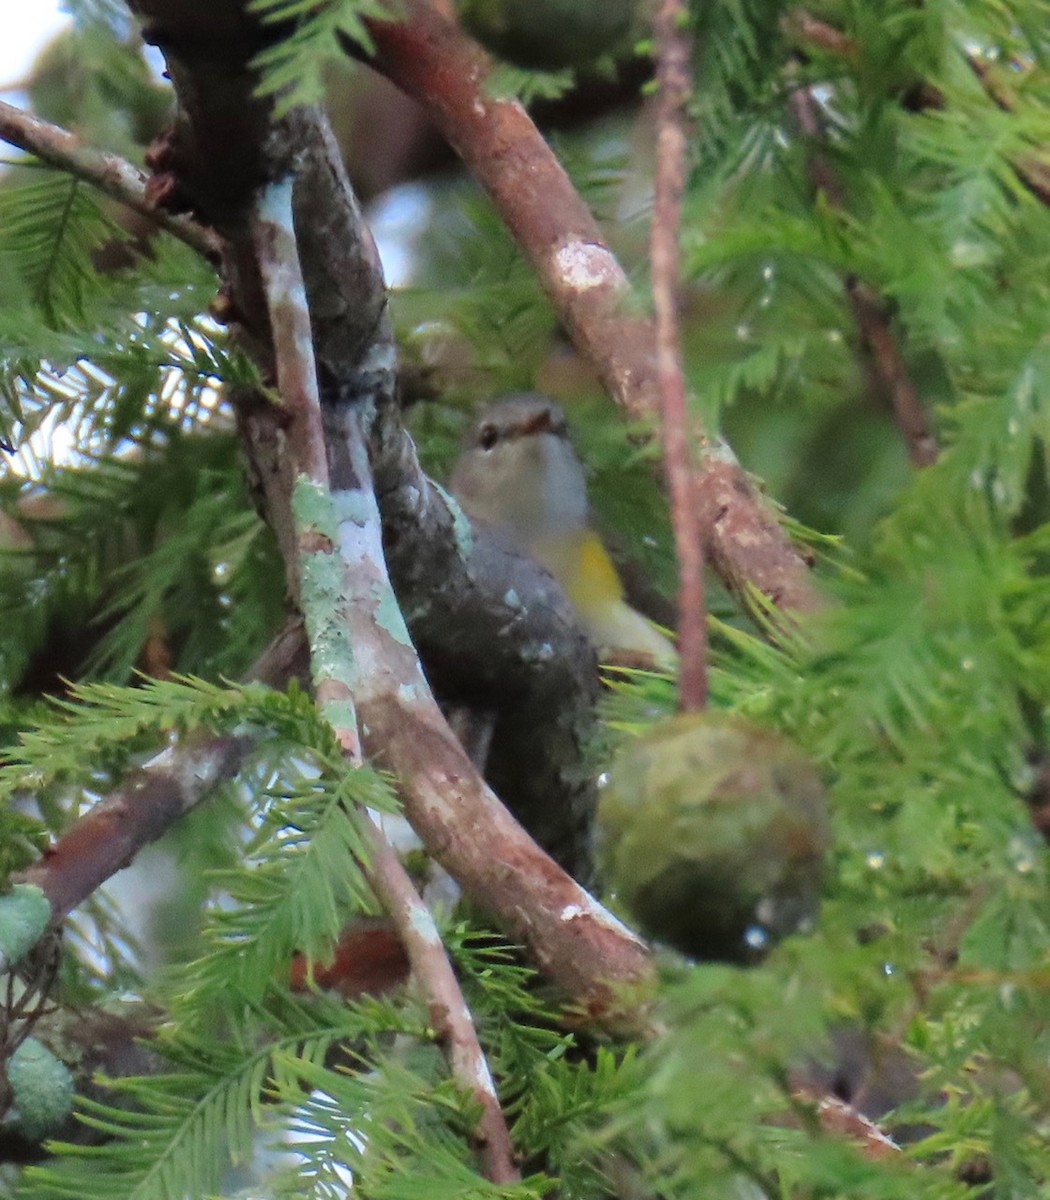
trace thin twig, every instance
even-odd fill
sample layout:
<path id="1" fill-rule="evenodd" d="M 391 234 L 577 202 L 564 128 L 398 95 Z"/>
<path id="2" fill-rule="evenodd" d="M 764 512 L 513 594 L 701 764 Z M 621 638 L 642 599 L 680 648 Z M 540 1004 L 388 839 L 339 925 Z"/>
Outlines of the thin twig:
<path id="1" fill-rule="evenodd" d="M 219 262 L 222 246 L 221 238 L 186 215 L 174 215 L 154 206 L 146 196 L 146 177 L 136 167 L 119 156 L 84 145 L 74 134 L 0 100 L 0 139 L 16 146 L 51 166 L 90 183 L 107 195 L 147 218 L 182 241 L 212 263 Z"/>
<path id="2" fill-rule="evenodd" d="M 844 280 L 844 289 L 862 342 L 870 354 L 876 380 L 891 403 L 895 420 L 909 457 L 916 467 L 927 467 L 937 460 L 939 448 L 926 411 L 893 331 L 886 302 L 874 289 L 852 275 Z M 823 193 L 828 204 L 837 209 L 844 208 L 845 196 L 841 182 L 829 159 L 820 149 L 824 135 L 823 123 L 811 88 L 796 88 L 789 100 L 792 115 L 799 130 L 810 143 L 808 166 L 814 188 Z"/>
<path id="3" fill-rule="evenodd" d="M 876 1161 L 901 1155 L 901 1147 L 881 1130 L 877 1124 L 858 1110 L 830 1093 L 815 1097 L 799 1091 L 795 1097 L 799 1104 L 815 1106 L 817 1120 L 821 1129 L 826 1133 L 846 1138 L 857 1145 L 865 1158 Z"/>
<path id="4" fill-rule="evenodd" d="M 802 8 L 789 11 L 781 20 L 781 28 L 794 42 L 809 46 L 833 57 L 852 60 L 857 57 L 858 49 L 856 42 L 846 34 Z"/>
<path id="5" fill-rule="evenodd" d="M 512 1143 L 491 1075 L 470 1014 L 432 916 L 420 898 L 406 870 L 375 823 L 365 815 L 363 828 L 370 842 L 369 879 L 375 893 L 397 929 L 416 980 L 425 989 L 429 1021 L 448 1062 L 453 1078 L 480 1104 L 482 1112 L 474 1132 L 478 1152 L 486 1177 L 498 1185 L 520 1182 L 520 1175 L 514 1164 Z"/>
<path id="6" fill-rule="evenodd" d="M 909 457 L 916 467 L 924 467 L 934 464 L 939 454 L 938 442 L 931 428 L 926 408 L 923 404 L 894 334 L 886 303 L 875 290 L 854 277 L 846 279 L 845 289 L 858 330 L 871 355 L 875 376 L 891 401 L 895 419 Z"/>
<path id="7" fill-rule="evenodd" d="M 269 315 L 279 390 L 290 417 L 285 431 L 298 472 L 293 500 L 296 516 L 303 610 L 310 644 L 311 671 L 317 700 L 352 767 L 362 767 L 364 760 L 353 692 L 362 681 L 350 632 L 362 615 L 354 612 L 354 588 L 343 585 L 369 566 L 369 554 L 353 555 L 352 549 L 368 549 L 365 539 L 347 537 L 347 527 L 363 528 L 369 520 L 378 533 L 379 521 L 373 496 L 370 506 L 339 511 L 331 491 L 310 320 L 293 220 L 293 180 L 289 176 L 262 189 L 253 215 L 252 232 Z M 395 852 L 368 813 L 361 811 L 357 816 L 370 849 L 364 866 L 371 885 L 397 929 L 418 984 L 426 995 L 429 1016 L 455 1081 L 480 1103 L 482 1111 L 474 1134 L 483 1171 L 495 1183 L 518 1182 L 509 1134 L 470 1014 L 434 922 Z"/>
<path id="8" fill-rule="evenodd" d="M 661 407 L 661 432 L 679 575 L 677 632 L 680 658 L 679 677 L 679 711 L 701 711 L 707 703 L 707 639 L 700 517 L 694 500 L 695 482 L 689 435 L 689 420 L 678 323 L 679 237 L 686 168 L 686 128 L 690 81 L 691 39 L 686 28 L 687 10 L 683 0 L 660 0 L 654 19 L 658 96 L 654 201 L 650 240 L 652 287 L 655 316 L 656 367 Z"/>

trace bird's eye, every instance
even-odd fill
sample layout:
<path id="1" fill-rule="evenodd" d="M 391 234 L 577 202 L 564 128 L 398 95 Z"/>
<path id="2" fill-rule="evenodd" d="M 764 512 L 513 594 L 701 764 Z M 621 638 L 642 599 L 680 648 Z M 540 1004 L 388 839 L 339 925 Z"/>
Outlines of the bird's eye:
<path id="1" fill-rule="evenodd" d="M 478 442 L 482 449 L 487 450 L 491 449 L 496 443 L 498 439 L 498 431 L 495 425 L 491 424 L 485 424 L 480 428 L 478 436 Z"/>

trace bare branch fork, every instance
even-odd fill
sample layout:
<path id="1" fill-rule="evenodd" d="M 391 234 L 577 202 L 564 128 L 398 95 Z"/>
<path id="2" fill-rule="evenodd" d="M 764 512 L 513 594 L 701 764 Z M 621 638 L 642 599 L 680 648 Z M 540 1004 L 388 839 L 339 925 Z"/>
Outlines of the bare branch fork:
<path id="1" fill-rule="evenodd" d="M 453 735 L 434 700 L 392 594 L 380 545 L 380 520 L 375 505 L 365 426 L 371 422 L 376 488 L 382 502 L 390 563 L 400 581 L 402 606 L 421 608 L 414 625 L 425 639 L 454 627 L 464 632 L 460 666 L 483 683 L 500 651 L 509 670 L 502 684 L 513 693 L 538 658 L 553 662 L 551 642 L 534 643 L 517 665 L 508 651 L 508 617 L 518 617 L 525 630 L 541 628 L 577 661 L 582 640 L 553 584 L 535 613 L 508 611 L 508 597 L 479 594 L 474 569 L 490 583 L 521 560 L 475 536 L 419 470 L 412 444 L 399 428 L 393 394 L 395 355 L 381 305 L 382 281 L 371 240 L 325 127 L 312 110 L 292 114 L 272 135 L 279 142 L 299 148 L 301 165 L 296 188 L 296 223 L 310 308 L 339 318 L 314 321 L 314 348 L 319 368 L 330 381 L 323 411 L 333 497 L 341 515 L 338 535 L 362 543 L 356 569 L 341 582 L 358 670 L 353 689 L 366 755 L 396 773 L 407 816 L 431 853 L 476 900 L 527 946 L 538 966 L 596 1021 L 636 1012 L 637 995 L 625 1002 L 623 988 L 643 986 L 651 970 L 646 949 L 543 853 L 499 803 Z M 292 546 L 288 472 L 282 467 L 272 405 L 244 413 L 252 447 L 267 439 L 273 462 L 262 474 L 270 515 L 285 547 Z M 544 695 L 558 720 L 536 713 L 554 758 L 578 737 L 578 685 L 562 674 L 573 707 L 566 712 L 564 696 Z M 549 792 L 538 821 L 554 844 L 568 850 L 577 841 L 587 809 L 553 811 Z M 249 314 L 254 251 L 231 226 L 231 278 L 245 298 L 237 308 Z M 587 653 L 589 689 L 595 681 L 592 652 Z M 472 630 L 461 605 L 479 617 Z M 333 293 L 347 297 L 345 308 L 333 303 Z M 478 627 L 491 632 L 491 640 L 480 639 Z"/>
<path id="2" fill-rule="evenodd" d="M 353 696 L 360 681 L 353 627 L 376 619 L 376 613 L 365 610 L 355 582 L 363 564 L 368 575 L 383 571 L 378 512 L 371 492 L 344 492 L 338 505 L 331 492 L 306 296 L 293 226 L 292 177 L 269 185 L 261 192 L 251 227 L 269 312 L 279 390 L 291 417 L 285 429 L 297 471 L 294 502 L 299 542 L 300 586 L 310 645 L 315 695 L 352 767 L 361 767 L 363 758 Z M 472 1019 L 435 925 L 399 859 L 367 811 L 357 814 L 369 845 L 369 860 L 361 864 L 371 885 L 397 929 L 416 980 L 426 996 L 430 1020 L 457 1084 L 480 1104 L 481 1112 L 474 1134 L 485 1175 L 496 1184 L 519 1181 L 509 1134 Z"/>

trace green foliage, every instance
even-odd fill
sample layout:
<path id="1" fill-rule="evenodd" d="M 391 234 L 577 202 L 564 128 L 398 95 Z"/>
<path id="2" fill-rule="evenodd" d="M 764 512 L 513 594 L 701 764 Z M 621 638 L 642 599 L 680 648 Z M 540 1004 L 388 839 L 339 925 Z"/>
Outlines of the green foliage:
<path id="1" fill-rule="evenodd" d="M 260 687 L 237 688 L 213 686 L 199 680 L 146 681 L 134 688 L 98 683 L 74 686 L 68 698 L 53 699 L 35 726 L 21 732 L 18 747 L 5 750 L 3 762 L 13 769 L 5 775 L 2 786 L 5 797 L 13 796 L 30 779 L 35 787 L 59 783 L 86 786 L 98 775 L 98 763 L 104 760 L 116 770 L 125 770 L 133 756 L 170 733 L 182 733 L 202 724 L 231 728 L 250 717 L 254 710 L 267 711 L 286 702 Z"/>
<path id="2" fill-rule="evenodd" d="M 354 816 L 361 806 L 391 812 L 397 808 L 386 782 L 366 769 L 349 771 L 331 748 L 321 776 L 294 779 L 278 792 L 274 787 L 253 794 L 247 818 L 254 831 L 237 866 L 213 874 L 214 885 L 226 895 L 225 903 L 209 912 L 203 928 L 208 950 L 187 971 L 188 997 L 196 996 L 199 1019 L 211 1025 L 227 1002 L 216 1003 L 217 996 L 226 996 L 233 1012 L 256 1003 L 297 950 L 311 960 L 328 959 L 340 933 L 353 911 L 368 911 L 372 902 L 362 871 L 369 857 Z"/>
<path id="3" fill-rule="evenodd" d="M 95 1102 L 83 1104 L 82 1122 L 114 1139 L 93 1151 L 72 1145 L 54 1144 L 56 1159 L 46 1167 L 27 1171 L 23 1195 L 47 1200 L 70 1196 L 173 1200 L 180 1196 L 209 1194 L 217 1187 L 223 1160 L 240 1162 L 250 1154 L 254 1125 L 274 1122 L 277 1111 L 264 1108 L 267 1093 L 295 1090 L 299 1076 L 344 1042 L 393 1031 L 417 1032 L 419 1027 L 398 1014 L 374 1004 L 361 1008 L 317 1000 L 309 1007 L 276 992 L 243 1031 L 230 1032 L 222 1042 L 198 1039 L 184 1032 L 157 1043 L 171 1067 L 170 1074 L 120 1080 L 114 1087 L 115 1097 L 127 1100 L 121 1108 Z M 84 1157 L 93 1163 L 85 1174 Z"/>
<path id="4" fill-rule="evenodd" d="M 87 1103 L 81 1115 L 87 1123 L 121 1137 L 80 1194 L 171 1195 L 214 1186 L 222 1146 L 234 1160 L 248 1153 L 252 1120 L 261 1117 L 265 1089 L 283 1087 L 277 1054 L 295 1054 L 298 1061 L 321 1061 L 336 1041 L 406 1027 L 405 1018 L 372 1005 L 355 1014 L 338 1005 L 304 1008 L 276 986 L 294 951 L 325 959 L 351 912 L 370 903 L 360 871 L 368 857 L 357 833 L 354 814 L 361 804 L 393 810 L 387 783 L 367 769 L 348 770 L 331 730 L 307 698 L 293 689 L 284 697 L 260 687 L 218 688 L 198 681 L 178 680 L 126 688 L 97 684 L 77 688 L 69 700 L 55 701 L 56 718 L 23 736 L 20 747 L 6 756 L 4 779 L 9 796 L 31 780 L 42 793 L 58 782 L 68 789 L 99 786 L 99 763 L 108 762 L 113 779 L 132 763 L 134 754 L 163 734 L 205 726 L 216 731 L 267 732 L 262 757 L 244 780 L 249 799 L 243 808 L 244 852 L 237 869 L 213 874 L 208 892 L 215 902 L 205 923 L 206 953 L 181 971 L 173 1003 L 180 1016 L 174 1034 L 157 1045 L 176 1071 L 168 1077 L 121 1081 L 119 1089 L 131 1110 Z M 28 1181 L 29 1194 L 61 1195 L 84 1168 L 77 1162 L 67 1174 L 61 1160 L 53 1172 Z M 258 1045 L 263 1030 L 272 1040 Z"/>
<path id="5" fill-rule="evenodd" d="M 146 992 L 166 1016 L 156 1043 L 167 1073 L 115 1084 L 105 1101 L 80 1101 L 83 1120 L 111 1138 L 98 1148 L 64 1146 L 21 1179 L 23 1196 L 196 1197 L 250 1185 L 254 1194 L 335 1198 L 354 1183 L 364 1197 L 471 1196 L 881 1198 L 1042 1197 L 1048 1188 L 1048 858 L 1031 816 L 1046 808 L 1050 726 L 1049 218 L 1024 171 L 1045 165 L 1050 129 L 1045 0 L 823 0 L 809 8 L 851 40 L 845 55 L 800 36 L 787 0 L 691 5 L 696 44 L 695 157 L 685 200 L 682 307 L 687 376 L 697 411 L 799 522 L 813 527 L 829 609 L 773 644 L 738 616 L 712 620 L 712 705 L 786 734 L 820 766 L 830 793 L 834 834 L 819 925 L 746 970 L 663 957 L 658 1037 L 643 1047 L 592 1042 L 572 1028 L 517 953 L 455 918 L 443 929 L 507 1113 L 525 1182 L 500 1190 L 480 1178 L 469 1138 L 477 1107 L 452 1085 L 418 1000 L 405 993 L 367 1002 L 285 991 L 294 952 L 325 963 L 346 920 L 372 912 L 356 809 L 394 807 L 390 782 L 372 771 L 347 771 L 329 730 L 303 696 L 214 682 L 240 672 L 280 622 L 284 573 L 244 489 L 219 388 L 256 377 L 205 316 L 214 276 L 164 237 L 120 272 L 96 273 L 98 255 L 123 234 L 88 190 L 33 167 L 0 192 L 0 394 L 23 476 L 7 481 L 4 506 L 30 543 L 0 560 L 0 654 L 12 746 L 0 774 L 0 841 L 7 873 L 173 733 L 251 731 L 260 748 L 222 804 L 182 830 L 182 876 L 169 904 L 187 930 L 177 963 L 160 973 L 130 948 L 126 917 L 108 900 L 77 919 L 62 976 L 63 996 L 113 999 L 124 987 Z M 397 322 L 427 362 L 467 362 L 439 403 L 418 406 L 413 425 L 427 466 L 445 474 L 475 399 L 555 378 L 591 475 L 593 508 L 658 589 L 673 591 L 669 533 L 649 459 L 567 362 L 552 310 L 489 208 L 446 182 L 434 186 L 414 287 L 392 299 Z M 646 273 L 647 139 L 612 121 L 557 144 L 640 291 Z M 262 86 L 287 105 L 319 94 L 321 67 L 380 10 L 370 2 L 282 3 L 263 4 L 268 20 L 296 28 L 265 56 Z M 851 276 L 873 289 L 943 446 L 937 465 L 913 474 L 843 286 Z M 595 764 L 675 707 L 671 681 L 642 673 L 614 680 Z M 906 1150 L 876 1160 L 820 1126 L 814 1099 L 835 1087 L 871 1111 Z M 116 106 L 126 129 L 143 79 L 123 50 L 78 103 Z M 202 677 L 125 685 L 160 617 L 173 667 Z M 821 144 L 800 136 L 789 103 L 798 87 L 812 84 Z M 62 467 L 36 446 L 52 423 L 69 431 L 79 455 Z M 567 80 L 525 72 L 494 81 L 528 98 Z M 274 1170 L 249 1177 L 263 1143 L 281 1149 Z M 814 192 L 815 154 L 831 165 L 837 184 Z M 58 506 L 33 520 L 26 507 L 44 491 Z M 80 0 L 89 25 L 109 6 Z M 102 679 L 67 689 L 58 676 Z"/>
<path id="6" fill-rule="evenodd" d="M 370 54 L 374 47 L 364 20 L 389 20 L 396 16 L 396 9 L 381 0 L 253 0 L 249 7 L 268 24 L 290 25 L 292 31 L 256 57 L 255 64 L 261 72 L 260 94 L 276 96 L 276 112 L 284 114 L 297 105 L 320 102 L 324 94 L 324 70 L 327 64 L 342 61 L 351 46 Z"/>
<path id="7" fill-rule="evenodd" d="M 530 270 L 522 260 L 489 204 L 457 193 L 449 198 L 451 211 L 443 214 L 417 271 L 422 286 L 396 294 L 397 322 L 430 342 L 442 329 L 465 340 L 494 391 L 527 390 L 547 348 L 555 319 Z"/>
<path id="8" fill-rule="evenodd" d="M 0 250 L 4 265 L 19 277 L 31 301 L 52 328 L 73 328 L 84 319 L 86 308 L 96 297 L 101 285 L 90 256 L 118 231 L 106 218 L 89 188 L 75 179 L 50 175 L 36 183 L 0 191 L 0 222 L 4 231 Z"/>
<path id="9" fill-rule="evenodd" d="M 126 10 L 112 0 L 82 0 L 69 6 L 75 23 L 48 42 L 33 64 L 26 87 L 32 109 L 38 116 L 73 131 L 91 143 L 106 147 L 140 163 L 144 147 L 156 136 L 171 113 L 171 92 L 154 77 L 143 55 L 141 42 L 135 35 Z"/>
<path id="10" fill-rule="evenodd" d="M 281 590 L 272 586 L 282 573 L 270 536 L 249 505 L 235 442 L 228 436 L 183 436 L 176 429 L 167 444 L 134 459 L 107 459 L 54 473 L 49 491 L 53 517 L 25 522 L 34 539 L 31 547 L 8 554 L 9 567 L 0 579 L 0 645 L 7 687 L 19 688 L 28 670 L 38 679 L 82 672 L 125 681 L 156 639 L 173 666 L 185 671 L 240 672 L 265 643 L 281 613 Z M 238 620 L 232 627 L 227 614 L 237 604 Z"/>
<path id="11" fill-rule="evenodd" d="M 214 289 L 214 275 L 183 246 L 161 237 L 133 269 L 100 273 L 94 257 L 123 236 L 81 185 L 35 170 L 0 189 L 0 273 L 8 302 L 0 313 L 0 419 L 28 480 L 8 480 L 3 505 L 19 535 L 5 538 L 6 568 L 0 575 L 0 669 L 5 690 L 56 686 L 56 676 L 88 670 L 124 680 L 154 635 L 172 664 L 183 670 L 240 671 L 264 642 L 279 614 L 280 592 L 271 585 L 280 570 L 271 543 L 251 509 L 234 439 L 214 434 L 223 421 L 217 389 L 223 384 L 251 384 L 257 377 L 243 355 L 227 347 L 223 333 L 202 313 Z M 47 460 L 47 443 L 61 431 L 69 448 L 67 465 Z M 235 601 L 246 619 L 231 626 L 226 614 Z"/>
<path id="12" fill-rule="evenodd" d="M 503 63 L 494 68 L 487 81 L 487 89 L 493 96 L 501 99 L 511 97 L 518 99 L 522 104 L 527 105 L 539 100 L 557 100 L 570 91 L 576 81 L 573 72 L 569 69 L 543 71 L 526 69 Z"/>
<path id="13" fill-rule="evenodd" d="M 695 113 L 706 135 L 698 145 L 703 169 L 715 164 L 720 170 L 731 171 L 754 156 L 763 158 L 775 145 L 774 132 L 782 119 L 785 82 L 782 71 L 787 56 L 780 25 L 781 20 L 794 6 L 784 0 L 730 0 L 715 7 L 696 2 L 689 6 L 697 53 L 696 75 L 704 81 L 692 99 Z"/>
<path id="14" fill-rule="evenodd" d="M 6 301 L 0 316 L 0 411 L 8 440 L 20 445 L 57 416 L 70 430 L 72 442 L 84 453 L 109 450 L 125 436 L 151 441 L 180 426 L 187 429 L 208 420 L 211 411 L 204 402 L 220 382 L 247 383 L 256 377 L 244 357 L 226 347 L 222 333 L 203 313 L 216 287 L 213 272 L 183 245 L 159 236 L 130 270 L 100 271 L 101 258 L 113 248 L 128 249 L 123 233 L 84 185 L 36 169 L 20 170 L 0 191 L 0 276 Z M 29 462 L 30 473 L 42 475 L 44 464 Z"/>
<path id="15" fill-rule="evenodd" d="M 726 416 L 733 444 L 746 450 L 753 441 L 760 396 L 815 409 L 813 433 L 781 415 L 777 431 L 796 440 L 794 480 L 782 457 L 764 456 L 795 516 L 857 527 L 843 504 L 865 505 L 868 525 L 878 510 L 855 482 L 873 438 L 886 439 L 869 416 L 858 435 L 856 410 L 865 379 L 857 373 L 857 339 L 842 291 L 841 276 L 852 273 L 878 289 L 896 312 L 893 327 L 925 400 L 942 408 L 953 429 L 954 459 L 961 476 L 978 467 L 986 430 L 967 431 L 970 419 L 1009 420 L 997 400 L 1040 339 L 1032 320 L 1044 302 L 1045 209 L 1025 188 L 1014 167 L 1050 134 L 1039 66 L 1023 69 L 1017 86 L 994 65 L 993 55 L 1040 58 L 1040 42 L 1019 15 L 1029 6 L 950 5 L 920 12 L 908 4 L 837 6 L 833 19 L 858 47 L 854 58 L 828 60 L 806 42 L 811 61 L 795 73 L 798 84 L 815 80 L 834 90 L 833 100 L 816 106 L 827 127 L 827 147 L 820 152 L 837 177 L 842 206 L 810 201 L 813 146 L 786 134 L 790 44 L 767 33 L 776 26 L 765 6 L 715 6 L 698 15 L 700 22 L 740 20 L 737 37 L 710 35 L 704 46 L 705 85 L 699 101 L 705 136 L 684 240 L 690 272 L 705 292 L 717 289 L 718 305 L 697 335 L 692 380 L 708 419 L 731 403 L 750 410 Z M 985 88 L 950 37 L 972 37 L 970 53 L 989 63 L 993 84 Z M 837 513 L 805 476 L 843 475 Z M 921 83 L 944 98 L 931 108 L 910 108 L 906 97 Z M 888 462 L 870 480 L 881 509 L 890 501 Z M 1022 451 L 1013 460 L 1023 476 L 1028 460 Z M 770 72 L 771 55 L 783 64 L 779 76 Z M 848 422 L 836 417 L 844 404 L 851 410 Z M 809 453 L 799 435 L 815 439 Z M 1010 112 L 996 101 L 1007 93 Z"/>

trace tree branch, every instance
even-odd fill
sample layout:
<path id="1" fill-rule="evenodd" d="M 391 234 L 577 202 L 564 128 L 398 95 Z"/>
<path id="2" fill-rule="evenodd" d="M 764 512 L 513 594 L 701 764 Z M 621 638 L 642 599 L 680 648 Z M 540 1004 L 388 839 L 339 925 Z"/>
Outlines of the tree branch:
<path id="1" fill-rule="evenodd" d="M 391 917 L 409 959 L 414 977 L 426 992 L 429 1021 L 446 1056 L 453 1079 L 482 1107 L 474 1134 L 486 1178 L 497 1184 L 520 1183 L 520 1174 L 514 1164 L 512 1144 L 492 1078 L 466 1003 L 432 916 L 420 898 L 403 865 L 373 821 L 366 814 L 363 825 L 370 844 L 369 879 L 387 914 Z"/>
<path id="2" fill-rule="evenodd" d="M 850 276 L 845 283 L 845 289 L 861 339 L 871 354 L 875 377 L 890 400 L 897 425 L 912 464 L 919 468 L 932 465 L 939 457 L 939 445 L 930 424 L 929 417 L 894 334 L 886 303 L 875 290 L 856 278 Z"/>
<path id="3" fill-rule="evenodd" d="M 311 670 L 316 698 L 353 768 L 364 764 L 354 696 L 368 682 L 368 668 L 383 664 L 360 663 L 362 643 L 380 616 L 367 599 L 382 600 L 371 587 L 376 570 L 366 522 L 375 504 L 373 495 L 342 494 L 355 503 L 337 506 L 331 494 L 309 314 L 293 221 L 291 173 L 262 189 L 252 215 L 251 233 L 266 299 L 281 397 L 289 414 L 285 433 L 297 474 L 293 500 L 302 606 L 309 635 Z M 367 811 L 357 815 L 370 852 L 362 865 L 371 886 L 393 923 L 405 949 L 454 1081 L 480 1104 L 481 1114 L 474 1132 L 482 1168 L 491 1182 L 518 1182 L 509 1133 L 470 1014 L 434 922 L 402 864 Z M 378 544 L 379 518 L 374 514 L 375 540 Z M 290 173 L 295 157 L 289 151 L 287 166 Z"/>
<path id="4" fill-rule="evenodd" d="M 250 736 L 215 736 L 199 731 L 166 748 L 129 775 L 122 785 L 74 822 L 37 862 L 12 877 L 12 882 L 39 886 L 51 904 L 53 928 L 111 876 L 130 864 L 141 849 L 155 841 L 187 813 L 210 797 L 219 786 L 236 776 L 252 752 L 256 740 Z M 291 674 L 289 668 L 290 648 L 304 644 L 300 622 L 288 623 L 265 649 L 247 675 L 272 687 L 285 687 Z"/>
<path id="5" fill-rule="evenodd" d="M 494 98 L 486 88 L 491 64 L 479 47 L 422 0 L 407 0 L 398 7 L 404 20 L 367 22 L 377 51 L 371 63 L 410 96 L 420 101 L 491 199 L 579 350 L 594 366 L 610 394 L 633 419 L 654 420 L 659 411 L 653 323 L 630 315 L 630 289 L 623 271 L 573 184 L 518 101 Z M 758 588 L 779 609 L 805 611 L 821 607 L 806 564 L 726 447 L 711 445 L 703 456 L 695 500 L 702 522 L 707 557 L 718 574 L 747 601 L 750 588 Z"/>
<path id="6" fill-rule="evenodd" d="M 255 739 L 248 737 L 213 737 L 199 732 L 160 752 L 128 777 L 124 784 L 81 817 L 44 853 L 43 857 L 13 879 L 40 887 L 52 905 L 52 925 L 56 925 L 114 873 L 128 865 L 142 848 L 161 837 L 173 824 L 237 773 L 250 754 Z"/>
<path id="7" fill-rule="evenodd" d="M 354 669 L 344 599 L 338 589 L 339 578 L 351 565 L 341 560 L 336 536 L 338 516 L 331 503 L 329 475 L 307 299 L 300 267 L 293 218 L 291 174 L 263 188 L 251 215 L 250 230 L 265 298 L 273 345 L 278 387 L 285 412 L 284 432 L 296 477 L 293 487 L 295 556 L 289 565 L 289 576 L 298 583 L 310 646 L 311 672 L 315 698 L 349 761 L 360 766 L 362 756 L 352 688 Z"/>
<path id="8" fill-rule="evenodd" d="M 706 620 L 700 516 L 694 502 L 695 476 L 689 437 L 689 419 L 678 324 L 679 236 L 686 167 L 686 110 L 691 89 L 690 68 L 691 40 L 686 31 L 687 10 L 681 0 L 660 0 L 653 22 L 657 60 L 656 171 L 650 240 L 652 287 L 655 316 L 656 366 L 661 408 L 661 433 L 679 576 L 677 633 L 680 659 L 678 686 L 680 712 L 700 711 L 706 706 L 708 689 Z"/>
<path id="9" fill-rule="evenodd" d="M 892 329 L 885 301 L 871 287 L 851 275 L 843 283 L 862 343 L 870 352 L 876 379 L 891 403 L 895 419 L 909 457 L 915 467 L 926 467 L 937 460 L 939 449 L 926 412 Z M 823 126 L 816 102 L 810 88 L 798 88 L 791 95 L 789 102 L 792 115 L 800 132 L 810 143 L 808 166 L 814 189 L 823 193 L 829 205 L 841 211 L 844 207 L 845 198 L 841 183 L 830 161 L 820 150 L 823 139 Z"/>
<path id="10" fill-rule="evenodd" d="M 185 215 L 175 215 L 155 206 L 147 196 L 145 175 L 120 156 L 83 145 L 74 134 L 0 100 L 0 138 L 53 167 L 92 184 L 105 194 L 151 220 L 196 251 L 214 265 L 220 260 L 222 244 L 216 234 Z"/>

